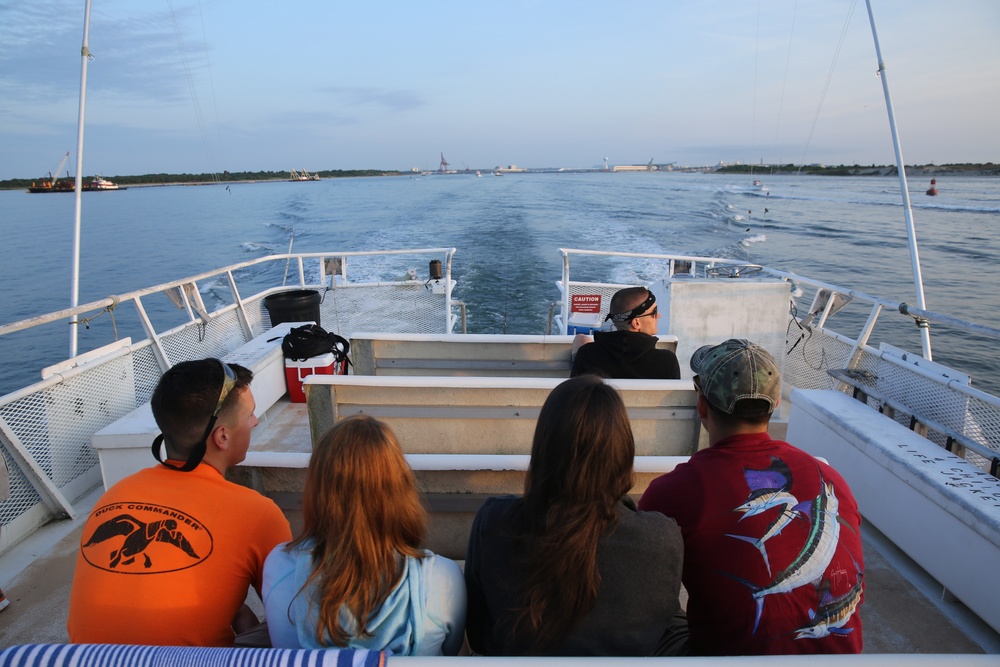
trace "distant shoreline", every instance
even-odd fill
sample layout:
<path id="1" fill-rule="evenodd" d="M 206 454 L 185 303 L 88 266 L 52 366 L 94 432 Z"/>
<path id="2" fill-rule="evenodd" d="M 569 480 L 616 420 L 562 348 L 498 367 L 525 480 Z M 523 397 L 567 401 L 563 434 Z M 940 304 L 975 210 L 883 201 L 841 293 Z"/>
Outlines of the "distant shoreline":
<path id="1" fill-rule="evenodd" d="M 898 176 L 897 166 L 871 166 L 865 167 L 857 165 L 845 166 L 810 165 L 806 166 L 792 165 L 741 165 L 725 165 L 712 173 L 729 174 L 754 174 L 759 176 L 770 175 L 811 175 L 834 176 Z M 980 164 L 972 163 L 968 164 L 938 165 L 906 165 L 906 173 L 907 177 L 972 176 L 1000 176 L 1000 165 L 990 163 Z"/>
<path id="2" fill-rule="evenodd" d="M 651 171 L 668 173 L 745 174 L 760 177 L 780 175 L 854 176 L 875 176 L 896 177 L 898 172 L 896 166 L 822 165 L 757 165 L 736 164 L 710 167 L 655 167 Z M 123 188 L 179 186 L 238 185 L 265 183 L 294 182 L 280 172 L 259 172 L 260 177 L 246 177 L 244 172 L 221 177 L 210 174 L 154 174 L 142 176 L 115 176 L 108 179 L 119 184 Z M 911 165 L 906 167 L 907 177 L 928 177 L 933 178 L 951 176 L 978 177 L 1000 177 L 1000 165 L 991 163 L 980 164 L 926 165 Z M 318 172 L 322 180 L 341 178 L 358 178 L 378 176 L 436 176 L 471 175 L 477 170 L 447 173 L 369 170 Z M 0 182 L 0 190 L 25 190 L 34 183 L 45 179 L 10 179 Z M 560 170 L 551 168 L 525 168 L 519 173 L 609 173 L 601 169 Z M 645 169 L 631 168 L 614 173 L 647 173 Z M 163 178 L 163 181 L 146 181 L 150 178 Z M 188 180 L 169 180 L 183 176 Z M 493 168 L 478 171 L 492 172 Z"/>

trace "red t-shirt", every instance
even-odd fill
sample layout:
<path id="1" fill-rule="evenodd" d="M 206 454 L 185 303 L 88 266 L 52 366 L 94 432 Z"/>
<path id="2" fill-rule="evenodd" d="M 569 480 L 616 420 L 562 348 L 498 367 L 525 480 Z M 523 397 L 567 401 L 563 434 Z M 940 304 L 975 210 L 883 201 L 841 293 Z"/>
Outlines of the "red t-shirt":
<path id="1" fill-rule="evenodd" d="M 772 440 L 767 433 L 729 437 L 696 454 L 686 463 L 653 481 L 640 499 L 639 509 L 658 511 L 675 519 L 681 528 L 685 546 L 683 582 L 690 595 L 687 610 L 692 648 L 698 654 L 736 655 L 747 654 L 860 653 L 863 645 L 861 617 L 858 611 L 863 599 L 863 560 L 859 511 L 847 483 L 833 468 L 785 442 Z"/>
<path id="2" fill-rule="evenodd" d="M 275 545 L 291 539 L 289 523 L 273 501 L 248 488 L 228 482 L 215 468 L 203 463 L 186 474 L 157 466 L 139 471 L 116 484 L 97 502 L 84 527 L 71 592 L 68 626 L 70 642 L 163 645 L 232 646 L 235 637 L 230 625 L 252 584 L 259 594 L 264 560 Z"/>

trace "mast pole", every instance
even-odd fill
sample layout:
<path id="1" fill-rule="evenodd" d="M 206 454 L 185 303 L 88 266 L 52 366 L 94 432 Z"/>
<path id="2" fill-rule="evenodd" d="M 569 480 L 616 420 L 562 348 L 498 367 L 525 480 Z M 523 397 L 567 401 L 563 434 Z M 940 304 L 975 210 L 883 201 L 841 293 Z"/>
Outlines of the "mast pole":
<path id="1" fill-rule="evenodd" d="M 904 163 L 887 79 L 886 70 L 881 51 L 871 4 L 871 0 L 866 0 L 867 9 L 878 62 L 878 72 L 882 84 L 893 143 L 897 168 L 902 194 L 913 276 L 915 285 L 917 306 L 922 310 L 926 309 L 920 264 L 910 199 Z M 928 321 L 919 318 L 917 322 L 920 329 L 923 357 L 931 361 L 932 356 Z"/>
<path id="2" fill-rule="evenodd" d="M 80 248 L 81 240 L 82 181 L 83 165 L 84 127 L 88 62 L 92 57 L 88 49 L 91 0 L 86 0 L 84 28 L 81 56 L 82 57 L 77 146 L 76 172 L 74 189 L 75 193 L 75 205 L 71 289 L 71 308 L 76 307 L 79 301 Z M 70 323 L 70 334 L 69 359 L 77 356 L 78 342 L 78 322 L 75 318 Z"/>

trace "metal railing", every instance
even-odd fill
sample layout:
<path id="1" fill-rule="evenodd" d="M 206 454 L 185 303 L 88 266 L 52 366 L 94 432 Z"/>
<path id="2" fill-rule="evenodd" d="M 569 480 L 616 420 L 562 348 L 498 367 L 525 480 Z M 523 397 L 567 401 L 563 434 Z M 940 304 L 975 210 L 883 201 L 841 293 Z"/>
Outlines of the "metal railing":
<path id="1" fill-rule="evenodd" d="M 573 293 L 599 294 L 607 300 L 619 289 L 630 285 L 605 282 L 608 271 L 591 264 L 578 273 L 604 272 L 598 280 L 590 281 L 571 278 L 571 267 L 594 258 L 610 261 L 647 263 L 648 282 L 669 277 L 674 279 L 711 278 L 726 281 L 732 273 L 748 274 L 754 278 L 771 278 L 789 283 L 791 297 L 783 369 L 786 396 L 792 387 L 854 391 L 852 386 L 828 374 L 828 370 L 863 371 L 870 404 L 878 410 L 889 404 L 891 417 L 938 444 L 952 450 L 983 469 L 997 468 L 993 461 L 1000 450 L 1000 398 L 971 386 L 969 376 L 900 349 L 903 345 L 871 344 L 878 324 L 881 334 L 897 337 L 919 349 L 920 344 L 913 332 L 936 324 L 948 329 L 952 337 L 972 335 L 1000 341 L 1000 330 L 951 317 L 791 273 L 728 259 L 686 255 L 629 253 L 567 249 L 559 249 L 563 260 L 559 299 L 554 317 L 555 332 L 566 334 Z M 955 448 L 951 445 L 964 442 L 977 445 Z"/>
<path id="2" fill-rule="evenodd" d="M 11 473 L 11 497 L 0 504 L 0 552 L 54 517 L 74 516 L 73 503 L 100 482 L 97 457 L 89 442 L 93 434 L 148 401 L 163 371 L 182 360 L 223 356 L 270 328 L 270 317 L 262 302 L 267 295 L 284 290 L 282 272 L 293 266 L 298 287 L 315 289 L 322 294 L 321 319 L 324 327 L 348 338 L 353 331 L 369 327 L 373 318 L 389 322 L 385 329 L 405 333 L 445 333 L 464 323 L 464 306 L 453 299 L 452 260 L 455 248 L 427 248 L 395 251 L 281 254 L 257 259 L 0 326 L 0 336 L 40 332 L 71 319 L 89 323 L 97 313 L 110 315 L 99 326 L 106 337 L 75 358 L 44 368 L 41 380 L 0 397 L 0 451 Z M 421 278 L 400 269 L 399 260 L 413 261 L 414 257 L 442 262 L 442 278 Z M 18 364 L 31 363 L 44 344 L 29 339 L 17 350 Z M 120 334 L 125 303 L 135 306 L 132 327 L 141 341 Z M 215 308 L 206 307 L 206 295 L 218 302 Z M 154 324 L 154 320 L 170 322 L 165 328 Z"/>

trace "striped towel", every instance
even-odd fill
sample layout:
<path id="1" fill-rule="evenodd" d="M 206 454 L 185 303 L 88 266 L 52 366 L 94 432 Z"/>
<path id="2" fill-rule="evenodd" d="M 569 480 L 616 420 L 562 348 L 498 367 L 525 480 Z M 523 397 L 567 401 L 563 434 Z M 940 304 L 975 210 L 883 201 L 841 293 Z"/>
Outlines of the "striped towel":
<path id="1" fill-rule="evenodd" d="M 58 667 L 62 666 L 85 667 L 172 667 L 176 665 L 194 665 L 215 667 L 386 667 L 386 652 L 356 649 L 328 650 L 238 648 L 171 647 L 129 645 L 81 644 L 37 644 L 11 647 L 0 651 L 0 667 Z"/>

